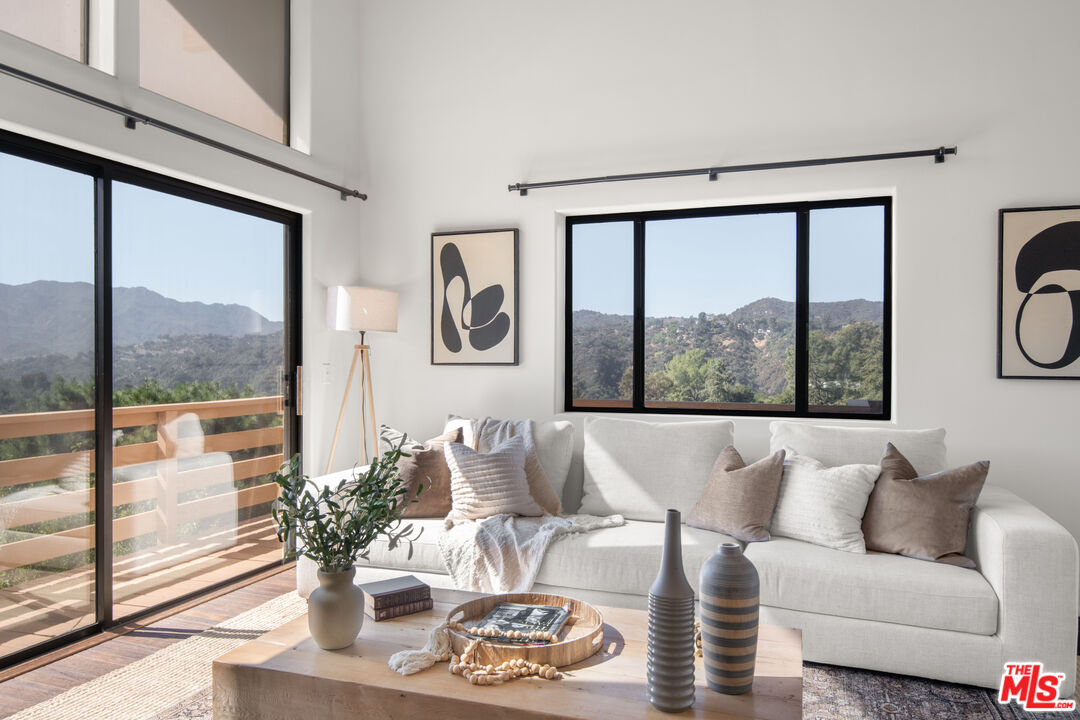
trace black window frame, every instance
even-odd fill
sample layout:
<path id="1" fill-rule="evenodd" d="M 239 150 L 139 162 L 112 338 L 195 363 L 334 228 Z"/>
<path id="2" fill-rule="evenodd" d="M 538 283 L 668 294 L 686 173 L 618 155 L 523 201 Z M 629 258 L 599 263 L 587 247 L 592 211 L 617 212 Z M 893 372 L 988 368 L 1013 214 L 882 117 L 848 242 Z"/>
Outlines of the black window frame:
<path id="1" fill-rule="evenodd" d="M 564 412 L 570 412 L 813 418 L 887 421 L 891 419 L 892 399 L 892 222 L 893 198 L 888 195 L 828 200 L 756 204 L 602 214 L 570 215 L 565 216 L 564 337 Z M 796 214 L 795 401 L 793 410 L 779 410 L 773 407 L 756 411 L 750 403 L 744 408 L 719 410 L 710 408 L 676 407 L 646 407 L 644 395 L 645 357 L 645 226 L 648 221 L 743 215 L 780 214 Z M 814 210 L 878 206 L 883 208 L 883 239 L 882 397 L 881 412 L 823 411 L 810 409 L 808 401 L 809 387 L 809 345 L 810 212 Z M 593 401 L 586 407 L 573 404 L 573 244 L 574 228 L 579 225 L 628 221 L 633 223 L 633 397 L 628 405 L 600 405 Z"/>
<path id="2" fill-rule="evenodd" d="M 120 182 L 281 223 L 283 227 L 284 299 L 283 456 L 300 451 L 302 438 L 302 415 L 295 402 L 300 396 L 297 370 L 302 364 L 302 218 L 298 213 L 10 131 L 0 130 L 0 152 L 86 175 L 94 180 L 94 215 L 95 461 L 93 471 L 97 477 L 112 477 L 112 372 L 112 183 Z M 130 623 L 254 577 L 288 561 L 281 559 L 119 618 L 113 615 L 112 483 L 96 483 L 94 497 L 95 576 L 95 621 L 0 657 L 1 671 L 122 624 Z M 108 522 L 98 522 L 96 518 L 109 518 Z"/>

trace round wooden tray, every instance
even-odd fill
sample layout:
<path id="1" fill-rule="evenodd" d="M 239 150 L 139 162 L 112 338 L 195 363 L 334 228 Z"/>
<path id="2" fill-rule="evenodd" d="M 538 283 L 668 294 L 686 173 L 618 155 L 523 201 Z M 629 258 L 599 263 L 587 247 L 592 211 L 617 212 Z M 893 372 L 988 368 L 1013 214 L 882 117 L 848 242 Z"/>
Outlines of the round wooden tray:
<path id="1" fill-rule="evenodd" d="M 482 620 L 496 605 L 503 602 L 538 605 L 569 606 L 570 614 L 557 636 L 557 640 L 546 645 L 529 647 L 511 644 L 503 644 L 491 639 L 483 640 L 476 649 L 475 658 L 477 663 L 497 665 L 507 660 L 521 658 L 529 662 L 563 667 L 580 662 L 597 652 L 602 647 L 603 631 L 603 619 L 600 613 L 588 603 L 563 596 L 535 593 L 517 593 L 492 595 L 467 602 L 453 608 L 447 615 L 447 622 L 461 622 L 467 627 Z M 449 634 L 455 654 L 460 656 L 472 639 L 466 634 L 451 628 Z"/>

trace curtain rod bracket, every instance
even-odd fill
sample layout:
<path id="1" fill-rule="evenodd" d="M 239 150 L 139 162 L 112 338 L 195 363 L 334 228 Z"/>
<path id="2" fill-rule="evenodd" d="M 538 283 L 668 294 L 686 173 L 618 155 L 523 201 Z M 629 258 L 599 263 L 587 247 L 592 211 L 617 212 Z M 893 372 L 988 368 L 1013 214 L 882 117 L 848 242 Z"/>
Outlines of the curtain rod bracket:
<path id="1" fill-rule="evenodd" d="M 708 181 L 717 181 L 719 174 L 714 170 L 710 169 L 708 176 Z"/>
<path id="2" fill-rule="evenodd" d="M 136 129 L 136 124 L 137 122 L 135 118 L 131 116 L 126 116 L 124 124 L 127 129 L 132 130 Z"/>

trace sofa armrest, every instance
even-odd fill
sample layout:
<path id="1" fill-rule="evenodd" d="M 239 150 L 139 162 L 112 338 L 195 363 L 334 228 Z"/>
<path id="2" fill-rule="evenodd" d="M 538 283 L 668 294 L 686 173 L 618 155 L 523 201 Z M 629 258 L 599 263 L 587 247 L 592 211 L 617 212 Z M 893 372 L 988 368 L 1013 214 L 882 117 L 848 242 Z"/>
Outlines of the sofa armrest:
<path id="1" fill-rule="evenodd" d="M 1067 530 L 1040 510 L 1003 488 L 986 486 L 971 517 L 968 552 L 998 596 L 998 635 L 1002 642 L 1002 663 L 1018 661 L 1042 661 L 1047 671 L 1067 673 L 1062 689 L 1062 697 L 1070 697 L 1075 688 L 1078 593 L 1078 545 Z"/>

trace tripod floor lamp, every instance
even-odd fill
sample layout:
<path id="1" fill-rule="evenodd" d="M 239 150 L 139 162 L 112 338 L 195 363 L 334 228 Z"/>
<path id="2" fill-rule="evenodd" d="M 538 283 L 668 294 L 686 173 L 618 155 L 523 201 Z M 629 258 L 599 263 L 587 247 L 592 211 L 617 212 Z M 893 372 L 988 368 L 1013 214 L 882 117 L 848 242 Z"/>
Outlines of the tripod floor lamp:
<path id="1" fill-rule="evenodd" d="M 365 332 L 370 331 L 397 332 L 398 293 L 388 290 L 360 287 L 332 286 L 328 289 L 327 306 L 327 322 L 331 329 L 356 332 L 360 332 L 360 343 L 355 346 L 328 460 L 326 472 L 330 472 L 354 374 L 359 360 L 361 366 L 362 410 L 363 428 L 361 436 L 360 457 L 361 464 L 367 464 L 367 447 L 368 415 L 370 411 L 373 453 L 378 454 L 377 427 L 375 417 L 369 347 L 365 342 Z"/>

